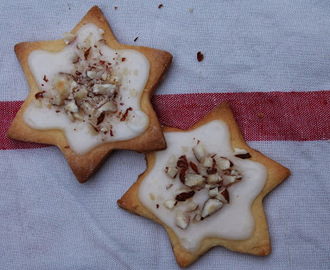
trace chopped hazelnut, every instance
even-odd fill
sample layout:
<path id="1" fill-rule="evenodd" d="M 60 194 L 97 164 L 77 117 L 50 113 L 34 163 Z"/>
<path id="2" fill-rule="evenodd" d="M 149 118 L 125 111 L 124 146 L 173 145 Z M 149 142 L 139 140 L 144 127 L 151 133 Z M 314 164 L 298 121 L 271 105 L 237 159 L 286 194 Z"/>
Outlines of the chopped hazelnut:
<path id="1" fill-rule="evenodd" d="M 80 58 L 78 54 L 77 53 L 73 53 L 73 54 L 71 59 L 73 64 L 74 64 L 78 63 Z"/>
<path id="2" fill-rule="evenodd" d="M 120 82 L 120 76 L 118 75 L 111 75 L 110 79 L 110 83 L 112 84 L 116 84 Z"/>
<path id="3" fill-rule="evenodd" d="M 115 100 L 110 100 L 112 101 L 109 101 L 102 105 L 98 110 L 100 112 L 116 112 L 117 110 L 117 106 L 115 102 L 113 101 Z"/>
<path id="4" fill-rule="evenodd" d="M 65 32 L 63 35 L 65 44 L 67 44 L 67 45 L 74 41 L 76 39 L 76 35 L 71 33 Z"/>
<path id="5" fill-rule="evenodd" d="M 80 113 L 74 113 L 73 116 L 76 120 L 83 121 L 84 119 Z"/>
<path id="6" fill-rule="evenodd" d="M 227 186 L 234 183 L 236 180 L 236 176 L 228 175 L 223 175 L 223 185 Z"/>
<path id="7" fill-rule="evenodd" d="M 169 209 L 173 209 L 175 207 L 176 203 L 176 201 L 174 200 L 167 200 L 164 202 L 164 206 Z"/>
<path id="8" fill-rule="evenodd" d="M 178 169 L 175 167 L 166 167 L 165 170 L 166 174 L 171 178 L 174 179 L 176 176 L 178 172 Z"/>
<path id="9" fill-rule="evenodd" d="M 65 107 L 65 111 L 66 110 L 70 112 L 76 113 L 78 112 L 78 108 L 74 101 L 69 102 Z"/>
<path id="10" fill-rule="evenodd" d="M 104 72 L 101 77 L 101 79 L 105 81 L 107 79 L 108 75 L 106 72 Z"/>
<path id="11" fill-rule="evenodd" d="M 98 130 L 91 124 L 89 124 L 88 127 L 89 131 L 91 135 L 95 136 L 99 134 Z"/>
<path id="12" fill-rule="evenodd" d="M 201 217 L 204 218 L 205 218 L 211 215 L 220 209 L 223 205 L 224 204 L 220 201 L 216 199 L 211 199 L 207 200 L 203 207 Z"/>
<path id="13" fill-rule="evenodd" d="M 177 201 L 185 201 L 189 199 L 194 196 L 195 192 L 196 191 L 188 191 L 186 192 L 182 192 L 178 194 L 175 198 Z"/>
<path id="14" fill-rule="evenodd" d="M 91 115 L 93 114 L 95 110 L 92 106 L 88 101 L 84 101 L 81 106 L 81 108 L 84 112 L 87 115 Z"/>
<path id="15" fill-rule="evenodd" d="M 212 167 L 213 165 L 213 159 L 210 157 L 204 157 L 201 162 L 203 166 L 208 167 Z"/>
<path id="16" fill-rule="evenodd" d="M 212 197 L 216 197 L 217 196 L 219 192 L 218 191 L 218 187 L 217 187 L 210 189 L 208 193 L 209 196 Z"/>
<path id="17" fill-rule="evenodd" d="M 222 189 L 218 189 L 218 193 L 216 197 L 216 199 L 217 199 L 226 204 L 230 203 L 229 202 L 229 193 L 227 189 L 225 188 L 220 188 Z"/>
<path id="18" fill-rule="evenodd" d="M 176 214 L 176 219 L 175 221 L 176 225 L 182 229 L 188 228 L 186 227 L 188 226 L 190 221 L 188 216 L 184 213 L 180 211 L 177 211 Z"/>
<path id="19" fill-rule="evenodd" d="M 80 88 L 76 93 L 75 91 L 75 98 L 79 99 L 80 100 L 81 100 L 87 97 L 88 91 L 86 87 L 82 87 L 84 88 Z"/>
<path id="20" fill-rule="evenodd" d="M 90 79 L 98 79 L 97 72 L 93 70 L 89 70 L 91 71 L 87 71 L 86 74 Z"/>
<path id="21" fill-rule="evenodd" d="M 217 163 L 220 169 L 223 170 L 229 169 L 232 165 L 230 160 L 226 158 L 222 157 L 221 157 L 217 159 Z"/>
<path id="22" fill-rule="evenodd" d="M 194 147 L 193 148 L 193 152 L 196 158 L 200 163 L 206 154 L 206 152 L 201 143 L 199 143 Z"/>
<path id="23" fill-rule="evenodd" d="M 186 205 L 185 211 L 190 212 L 194 211 L 198 208 L 198 204 L 197 203 L 193 201 L 189 201 Z"/>
<path id="24" fill-rule="evenodd" d="M 201 219 L 201 212 L 197 212 L 194 218 L 195 221 L 200 221 Z"/>
<path id="25" fill-rule="evenodd" d="M 238 148 L 234 148 L 234 154 L 236 157 L 244 159 L 251 158 L 251 156 L 247 150 Z"/>
<path id="26" fill-rule="evenodd" d="M 168 160 L 167 162 L 167 166 L 170 167 L 174 167 L 176 164 L 176 156 L 175 155 L 171 155 Z"/>
<path id="27" fill-rule="evenodd" d="M 113 97 L 117 89 L 117 86 L 112 84 L 95 84 L 93 87 L 93 93 L 95 94 L 99 94 L 106 95 L 110 97 Z"/>
<path id="28" fill-rule="evenodd" d="M 184 184 L 187 186 L 191 187 L 196 186 L 201 186 L 205 183 L 205 179 L 202 175 L 198 174 L 189 174 L 189 172 L 186 176 Z"/>
<path id="29" fill-rule="evenodd" d="M 217 174 L 209 174 L 207 177 L 207 183 L 212 184 L 216 184 L 220 182 L 221 180 L 221 179 L 220 175 L 216 173 Z"/>

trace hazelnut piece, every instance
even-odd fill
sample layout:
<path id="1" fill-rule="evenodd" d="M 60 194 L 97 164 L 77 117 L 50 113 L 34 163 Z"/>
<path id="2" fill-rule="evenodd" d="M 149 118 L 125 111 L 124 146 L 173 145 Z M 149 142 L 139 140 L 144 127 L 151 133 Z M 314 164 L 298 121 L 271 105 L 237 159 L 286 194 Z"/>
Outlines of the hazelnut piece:
<path id="1" fill-rule="evenodd" d="M 220 209 L 223 205 L 224 204 L 220 201 L 216 199 L 208 199 L 204 205 L 201 216 L 203 218 L 205 218 L 211 215 Z"/>

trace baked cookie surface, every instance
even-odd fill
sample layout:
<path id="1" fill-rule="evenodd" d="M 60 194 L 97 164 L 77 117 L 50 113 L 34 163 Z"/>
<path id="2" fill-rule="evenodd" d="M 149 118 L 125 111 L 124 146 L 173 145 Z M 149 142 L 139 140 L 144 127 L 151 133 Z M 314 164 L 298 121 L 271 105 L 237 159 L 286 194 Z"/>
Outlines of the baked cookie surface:
<path id="1" fill-rule="evenodd" d="M 220 245 L 234 251 L 258 255 L 266 255 L 271 252 L 271 248 L 267 222 L 262 203 L 263 198 L 274 188 L 290 175 L 290 171 L 286 168 L 253 149 L 246 144 L 229 107 L 226 103 L 222 103 L 189 129 L 185 131 L 168 127 L 163 128 L 168 147 L 165 151 L 146 153 L 147 166 L 146 170 L 118 202 L 119 207 L 131 212 L 148 218 L 162 225 L 168 233 L 177 262 L 182 267 L 188 266 L 211 248 Z"/>
<path id="2" fill-rule="evenodd" d="M 53 144 L 60 148 L 79 182 L 85 182 L 97 169 L 108 155 L 115 149 L 126 149 L 142 152 L 158 150 L 166 148 L 166 143 L 159 123 L 150 101 L 154 89 L 162 79 L 172 59 L 171 54 L 165 51 L 149 48 L 119 44 L 116 40 L 106 19 L 98 7 L 94 5 L 71 32 L 64 34 L 64 39 L 52 41 L 22 42 L 15 46 L 15 52 L 21 64 L 30 88 L 30 93 L 12 123 L 7 134 L 9 138 L 40 143 Z"/>

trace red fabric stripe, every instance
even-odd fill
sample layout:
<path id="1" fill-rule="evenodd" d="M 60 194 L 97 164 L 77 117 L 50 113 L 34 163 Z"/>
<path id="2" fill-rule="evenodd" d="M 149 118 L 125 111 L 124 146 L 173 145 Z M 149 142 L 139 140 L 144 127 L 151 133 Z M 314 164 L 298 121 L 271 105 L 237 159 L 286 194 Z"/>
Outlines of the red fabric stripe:
<path id="1" fill-rule="evenodd" d="M 246 140 L 251 141 L 259 141 L 282 140 L 293 141 L 325 140 L 330 139 L 330 127 L 329 125 L 330 113 L 329 103 L 330 99 L 330 91 L 318 91 L 314 92 L 271 92 L 225 93 L 190 94 L 168 95 L 153 96 L 153 103 L 162 124 L 183 129 L 187 129 L 200 119 L 221 102 L 226 101 L 229 103 L 237 122 L 241 129 Z"/>
<path id="2" fill-rule="evenodd" d="M 20 108 L 23 103 L 23 101 L 3 101 L 5 102 L 0 102 L 0 150 L 19 149 L 39 148 L 48 146 L 48 145 L 25 142 L 18 141 L 7 138 L 6 134 L 9 127 L 16 114 Z"/>
<path id="3" fill-rule="evenodd" d="M 330 98 L 330 91 L 315 91 L 311 92 L 271 92 L 225 93 L 187 94 L 165 95 L 155 95 L 152 100 L 153 104 L 162 124 L 183 129 L 187 129 L 200 119 L 221 102 L 226 101 L 229 103 L 246 140 L 251 141 L 261 141 L 280 140 L 293 141 L 326 140 L 330 139 L 330 124 L 329 126 L 330 112 L 329 104 Z M 0 103 L 0 149 L 20 149 L 45 147 L 46 145 L 32 143 L 18 142 L 7 138 L 6 133 L 13 119 L 23 102 L 24 101 L 5 101 Z"/>

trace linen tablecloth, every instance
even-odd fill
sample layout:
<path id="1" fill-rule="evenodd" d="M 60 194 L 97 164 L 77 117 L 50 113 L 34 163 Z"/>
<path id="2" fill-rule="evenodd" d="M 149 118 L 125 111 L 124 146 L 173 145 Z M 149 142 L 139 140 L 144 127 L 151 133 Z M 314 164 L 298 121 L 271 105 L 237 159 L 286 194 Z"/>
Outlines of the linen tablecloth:
<path id="1" fill-rule="evenodd" d="M 329 179 L 330 171 L 329 147 L 330 131 L 329 125 L 330 109 L 330 1 L 315 0 L 175 1 L 49 1 L 8 1 L 0 0 L 1 71 L 0 76 L 0 269 L 178 269 L 166 232 L 162 227 L 147 219 L 130 214 L 120 209 L 116 202 L 145 169 L 144 155 L 128 151 L 117 151 L 112 154 L 94 177 L 84 184 L 77 183 L 60 150 L 53 146 L 18 142 L 7 139 L 5 135 L 9 125 L 29 91 L 23 72 L 13 50 L 15 44 L 24 41 L 61 39 L 63 33 L 71 30 L 91 7 L 97 4 L 102 10 L 119 42 L 126 44 L 146 46 L 166 50 L 173 54 L 173 62 L 164 80 L 156 90 L 152 101 L 162 124 L 187 129 L 222 101 L 228 101 L 249 145 L 289 168 L 293 174 L 265 198 L 264 202 L 272 244 L 272 253 L 265 258 L 231 252 L 222 247 L 215 247 L 192 265 L 189 269 L 329 269 L 330 191 Z M 199 51 L 205 56 L 200 63 L 196 56 Z"/>

